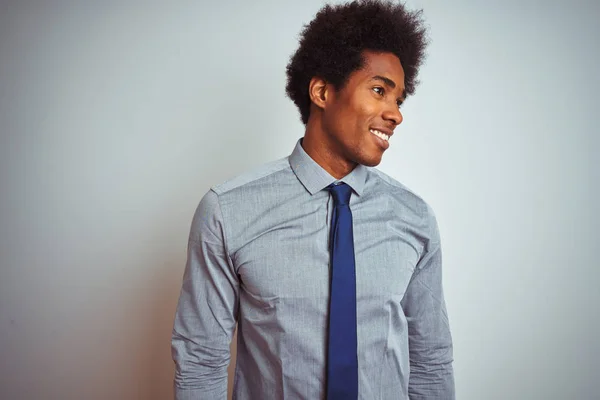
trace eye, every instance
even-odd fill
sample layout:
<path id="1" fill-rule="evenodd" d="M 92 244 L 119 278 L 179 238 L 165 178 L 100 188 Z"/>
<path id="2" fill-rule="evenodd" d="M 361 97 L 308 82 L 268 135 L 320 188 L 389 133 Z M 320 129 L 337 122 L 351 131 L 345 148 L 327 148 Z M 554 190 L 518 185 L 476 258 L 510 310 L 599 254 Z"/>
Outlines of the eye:
<path id="1" fill-rule="evenodd" d="M 383 96 L 385 92 L 384 88 L 380 87 L 374 87 L 373 90 L 374 91 L 381 96 Z"/>
<path id="2" fill-rule="evenodd" d="M 397 101 L 397 107 L 400 109 L 402 107 L 403 103 L 403 101 Z"/>

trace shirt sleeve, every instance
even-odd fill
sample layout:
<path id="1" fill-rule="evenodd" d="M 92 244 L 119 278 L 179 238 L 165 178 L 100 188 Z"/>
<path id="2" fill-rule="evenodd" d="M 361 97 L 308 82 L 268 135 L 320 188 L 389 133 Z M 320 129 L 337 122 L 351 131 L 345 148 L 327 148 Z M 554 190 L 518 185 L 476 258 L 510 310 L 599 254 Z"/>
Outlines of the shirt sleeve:
<path id="1" fill-rule="evenodd" d="M 442 252 L 438 227 L 433 211 L 428 205 L 430 239 L 427 243 L 425 250 L 416 267 L 401 304 L 408 323 L 410 365 L 409 390 L 409 399 L 414 400 L 455 400 L 455 390 L 453 368 L 453 345 L 442 285 Z"/>
<path id="2" fill-rule="evenodd" d="M 227 370 L 230 359 L 230 345 L 237 319 L 239 295 L 239 283 L 237 274 L 226 250 L 224 226 L 218 196 L 214 191 L 209 190 L 200 201 L 193 218 L 188 243 L 187 258 L 180 295 L 176 311 L 171 342 L 171 350 L 176 369 L 174 380 L 175 400 L 227 399 Z"/>

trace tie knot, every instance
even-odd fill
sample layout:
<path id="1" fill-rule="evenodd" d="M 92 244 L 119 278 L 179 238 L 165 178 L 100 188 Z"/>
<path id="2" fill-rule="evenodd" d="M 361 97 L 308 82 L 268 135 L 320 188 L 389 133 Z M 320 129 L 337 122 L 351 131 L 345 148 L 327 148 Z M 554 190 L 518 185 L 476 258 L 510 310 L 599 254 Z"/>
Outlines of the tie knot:
<path id="1" fill-rule="evenodd" d="M 338 185 L 332 184 L 328 186 L 329 190 L 334 198 L 334 206 L 348 205 L 352 192 L 352 188 L 345 183 L 342 183 Z"/>

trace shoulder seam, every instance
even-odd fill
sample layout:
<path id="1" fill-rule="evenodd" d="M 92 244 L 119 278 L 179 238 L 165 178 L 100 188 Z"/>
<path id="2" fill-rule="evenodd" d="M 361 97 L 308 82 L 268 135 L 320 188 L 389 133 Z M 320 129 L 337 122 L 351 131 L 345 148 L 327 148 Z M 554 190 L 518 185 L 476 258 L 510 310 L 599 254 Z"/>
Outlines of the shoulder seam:
<path id="1" fill-rule="evenodd" d="M 221 206 L 219 193 L 211 188 L 210 190 L 214 192 L 216 196 L 217 202 L 218 210 L 220 214 L 220 219 L 222 224 L 223 234 L 223 247 L 229 264 L 233 271 L 238 272 L 232 259 L 230 255 L 230 251 L 228 241 L 228 235 L 225 221 L 223 212 Z"/>

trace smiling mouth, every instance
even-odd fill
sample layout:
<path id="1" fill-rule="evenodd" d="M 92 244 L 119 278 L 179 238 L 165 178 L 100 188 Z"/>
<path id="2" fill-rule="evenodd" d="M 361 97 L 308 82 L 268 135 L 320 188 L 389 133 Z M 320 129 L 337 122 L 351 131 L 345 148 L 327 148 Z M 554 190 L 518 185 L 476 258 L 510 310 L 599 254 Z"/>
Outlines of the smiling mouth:
<path id="1" fill-rule="evenodd" d="M 372 129 L 368 130 L 373 134 L 382 139 L 386 141 L 389 141 L 389 136 L 377 130 Z"/>

